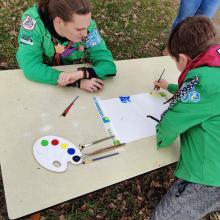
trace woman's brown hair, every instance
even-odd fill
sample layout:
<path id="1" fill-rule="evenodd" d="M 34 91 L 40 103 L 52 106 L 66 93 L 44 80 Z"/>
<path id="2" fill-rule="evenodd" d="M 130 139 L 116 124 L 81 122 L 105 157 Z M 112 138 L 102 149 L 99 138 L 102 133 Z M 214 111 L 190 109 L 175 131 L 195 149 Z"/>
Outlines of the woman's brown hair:
<path id="1" fill-rule="evenodd" d="M 214 26 L 212 22 L 208 17 L 202 16 L 192 16 L 194 17 L 189 17 L 187 18 L 179 24 L 177 26 L 173 31 L 170 36 L 169 38 L 167 47 L 170 55 L 178 60 L 179 60 L 179 54 L 182 53 L 188 55 L 193 60 L 196 56 L 205 51 L 212 45 L 216 44 L 217 42 L 215 38 L 216 34 Z"/>
<path id="2" fill-rule="evenodd" d="M 54 19 L 55 17 L 59 17 L 66 22 L 68 21 L 72 21 L 73 15 L 74 14 L 85 15 L 91 12 L 91 8 L 90 4 L 88 0 L 39 0 L 39 3 L 38 3 L 40 10 L 41 10 L 49 15 L 51 19 Z"/>

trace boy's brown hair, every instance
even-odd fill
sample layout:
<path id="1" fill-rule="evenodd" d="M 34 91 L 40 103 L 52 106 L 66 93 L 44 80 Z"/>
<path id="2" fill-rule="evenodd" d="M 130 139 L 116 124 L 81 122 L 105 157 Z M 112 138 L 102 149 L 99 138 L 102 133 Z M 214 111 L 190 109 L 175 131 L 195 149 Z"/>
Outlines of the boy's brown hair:
<path id="1" fill-rule="evenodd" d="M 189 17 L 187 18 L 179 24 L 177 26 L 171 33 L 169 38 L 167 47 L 170 55 L 178 60 L 179 60 L 179 54 L 182 53 L 187 55 L 192 59 L 193 59 L 201 53 L 207 50 L 210 46 L 215 44 L 217 43 L 216 38 L 216 34 L 214 26 L 212 22 L 208 17 L 202 16 L 192 16 L 194 17 Z"/>
<path id="2" fill-rule="evenodd" d="M 90 0 L 39 0 L 39 4 L 38 2 L 39 7 L 43 12 L 48 14 L 52 20 L 53 19 L 56 17 L 59 17 L 66 22 L 71 21 L 72 21 L 73 15 L 74 14 L 85 15 L 91 12 L 91 7 L 89 1 Z"/>

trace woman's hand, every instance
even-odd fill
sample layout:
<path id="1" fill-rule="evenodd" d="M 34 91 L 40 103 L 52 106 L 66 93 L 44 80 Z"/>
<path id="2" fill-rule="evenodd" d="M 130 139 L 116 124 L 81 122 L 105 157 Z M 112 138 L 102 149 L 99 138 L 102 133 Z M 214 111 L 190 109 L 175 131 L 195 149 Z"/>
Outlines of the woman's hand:
<path id="1" fill-rule="evenodd" d="M 102 80 L 95 78 L 91 78 L 93 79 L 82 79 L 80 82 L 80 88 L 90 92 L 95 92 L 100 91 L 102 90 L 104 86 L 104 82 Z"/>
<path id="2" fill-rule="evenodd" d="M 161 79 L 159 82 L 157 81 L 154 82 L 154 86 L 156 87 L 156 90 L 160 90 L 160 88 L 165 89 L 163 90 L 167 90 L 168 86 L 169 83 L 164 79 Z"/>
<path id="3" fill-rule="evenodd" d="M 71 84 L 78 80 L 83 78 L 83 71 L 77 71 L 73 72 L 64 72 L 59 75 L 59 78 L 57 82 L 59 86 L 63 86 L 62 87 L 67 85 L 70 84 Z"/>

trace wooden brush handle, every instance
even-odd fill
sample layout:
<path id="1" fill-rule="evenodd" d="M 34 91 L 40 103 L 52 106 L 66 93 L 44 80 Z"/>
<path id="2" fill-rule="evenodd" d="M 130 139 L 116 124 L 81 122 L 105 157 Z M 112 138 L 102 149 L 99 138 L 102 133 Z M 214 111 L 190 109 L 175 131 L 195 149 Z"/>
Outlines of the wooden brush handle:
<path id="1" fill-rule="evenodd" d="M 116 149 L 126 144 L 123 144 L 125 143 L 122 144 L 110 146 L 99 150 L 97 150 L 91 153 L 86 154 L 86 156 L 91 156 L 102 153 L 115 149 Z"/>

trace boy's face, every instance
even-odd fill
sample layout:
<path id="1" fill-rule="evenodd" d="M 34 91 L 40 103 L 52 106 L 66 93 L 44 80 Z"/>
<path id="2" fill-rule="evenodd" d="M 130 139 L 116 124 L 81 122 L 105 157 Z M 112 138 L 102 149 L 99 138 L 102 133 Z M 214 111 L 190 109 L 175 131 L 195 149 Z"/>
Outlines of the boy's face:
<path id="1" fill-rule="evenodd" d="M 180 72 L 183 72 L 187 66 L 188 64 L 191 60 L 191 58 L 185 54 L 179 54 L 179 60 L 178 60 L 174 57 L 171 58 L 175 61 L 177 68 Z"/>

